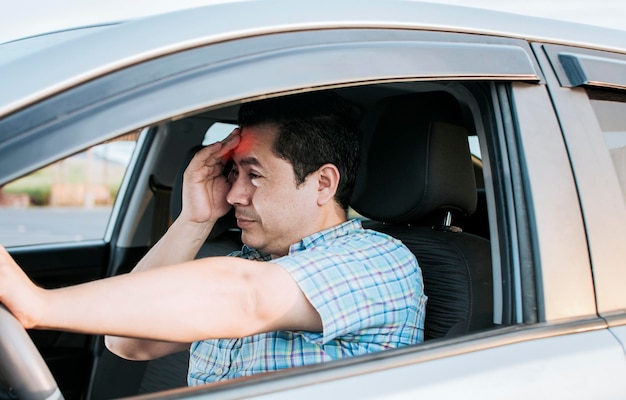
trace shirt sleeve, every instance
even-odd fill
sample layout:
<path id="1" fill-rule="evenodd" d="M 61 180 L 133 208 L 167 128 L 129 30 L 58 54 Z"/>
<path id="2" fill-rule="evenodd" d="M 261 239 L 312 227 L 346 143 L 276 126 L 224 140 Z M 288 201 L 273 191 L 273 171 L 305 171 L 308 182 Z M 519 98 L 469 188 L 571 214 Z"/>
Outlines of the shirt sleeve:
<path id="1" fill-rule="evenodd" d="M 303 332 L 305 339 L 318 344 L 322 344 L 339 337 L 346 338 L 367 335 L 368 329 L 393 325 L 406 320 L 416 313 L 414 294 L 421 291 L 421 283 L 416 260 L 408 249 L 395 240 L 363 235 L 363 238 L 353 238 L 349 241 L 314 247 L 271 261 L 282 266 L 290 273 L 310 302 L 319 313 L 323 326 L 323 333 Z"/>

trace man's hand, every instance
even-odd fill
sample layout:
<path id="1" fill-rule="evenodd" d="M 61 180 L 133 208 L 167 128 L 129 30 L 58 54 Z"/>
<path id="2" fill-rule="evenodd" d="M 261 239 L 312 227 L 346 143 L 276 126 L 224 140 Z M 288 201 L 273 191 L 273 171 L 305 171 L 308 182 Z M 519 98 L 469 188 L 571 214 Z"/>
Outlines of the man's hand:
<path id="1" fill-rule="evenodd" d="M 210 145 L 199 151 L 193 158 L 185 171 L 183 179 L 183 204 L 180 217 L 187 221 L 204 224 L 208 223 L 213 224 L 230 210 L 231 206 L 226 202 L 226 196 L 230 188 L 227 178 L 223 173 L 232 151 L 240 143 L 240 129 L 236 128 L 225 140 Z"/>
<path id="2" fill-rule="evenodd" d="M 46 303 L 43 299 L 44 291 L 35 285 L 26 275 L 9 254 L 3 246 L 0 246 L 0 301 L 9 309 L 25 328 L 31 328 L 37 326 L 38 317 L 43 311 L 42 307 Z"/>

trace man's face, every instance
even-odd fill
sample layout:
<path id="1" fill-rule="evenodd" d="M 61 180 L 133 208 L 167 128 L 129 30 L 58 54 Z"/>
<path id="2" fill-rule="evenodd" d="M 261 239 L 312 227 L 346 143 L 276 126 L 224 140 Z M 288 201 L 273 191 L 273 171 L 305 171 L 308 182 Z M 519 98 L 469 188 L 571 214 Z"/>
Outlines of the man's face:
<path id="1" fill-rule="evenodd" d="M 317 202 L 316 198 L 317 186 L 313 174 L 302 184 L 297 186 L 292 165 L 274 154 L 272 150 L 277 134 L 277 128 L 271 124 L 243 128 L 241 135 L 241 141 L 232 154 L 234 167 L 228 178 L 232 185 L 226 200 L 234 206 L 238 225 L 242 230 L 242 241 L 247 245 L 260 251 L 277 256 L 286 255 L 290 245 L 317 231 L 316 222 Z"/>

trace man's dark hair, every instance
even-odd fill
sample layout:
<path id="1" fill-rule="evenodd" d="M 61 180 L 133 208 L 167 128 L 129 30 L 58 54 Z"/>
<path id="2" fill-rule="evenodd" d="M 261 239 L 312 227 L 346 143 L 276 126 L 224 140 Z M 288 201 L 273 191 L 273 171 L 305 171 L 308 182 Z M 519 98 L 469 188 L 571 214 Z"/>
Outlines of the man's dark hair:
<path id="1" fill-rule="evenodd" d="M 313 92 L 262 100 L 243 104 L 239 111 L 239 126 L 243 128 L 265 124 L 272 124 L 278 128 L 278 134 L 273 150 L 276 155 L 292 164 L 298 185 L 302 184 L 309 175 L 328 163 L 335 165 L 339 170 L 340 178 L 335 199 L 342 208 L 347 209 L 353 189 L 358 166 L 358 143 L 357 114 L 356 109 L 333 92 Z"/>

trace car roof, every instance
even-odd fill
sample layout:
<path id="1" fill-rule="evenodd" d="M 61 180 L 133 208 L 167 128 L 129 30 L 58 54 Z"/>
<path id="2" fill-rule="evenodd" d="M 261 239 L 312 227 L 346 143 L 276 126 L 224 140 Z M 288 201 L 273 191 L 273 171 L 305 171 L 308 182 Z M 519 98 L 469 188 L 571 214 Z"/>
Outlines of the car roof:
<path id="1" fill-rule="evenodd" d="M 342 28 L 377 28 L 418 29 L 434 31 L 469 33 L 516 38 L 541 42 L 571 45 L 626 53 L 626 31 L 461 6 L 398 0 L 372 0 L 365 2 L 358 0 L 320 0 L 313 2 L 303 2 L 288 0 L 254 0 L 238 2 L 216 3 L 196 8 L 188 9 L 91 28 L 75 29 L 74 34 L 40 46 L 29 46 L 28 41 L 43 40 L 41 36 L 0 45 L 0 53 L 14 51 L 4 62 L 0 55 L 0 78 L 3 89 L 0 93 L 0 117 L 41 99 L 109 72 L 164 55 L 204 45 L 233 39 L 291 31 Z M 19 51 L 19 47 L 28 47 L 27 51 Z"/>

